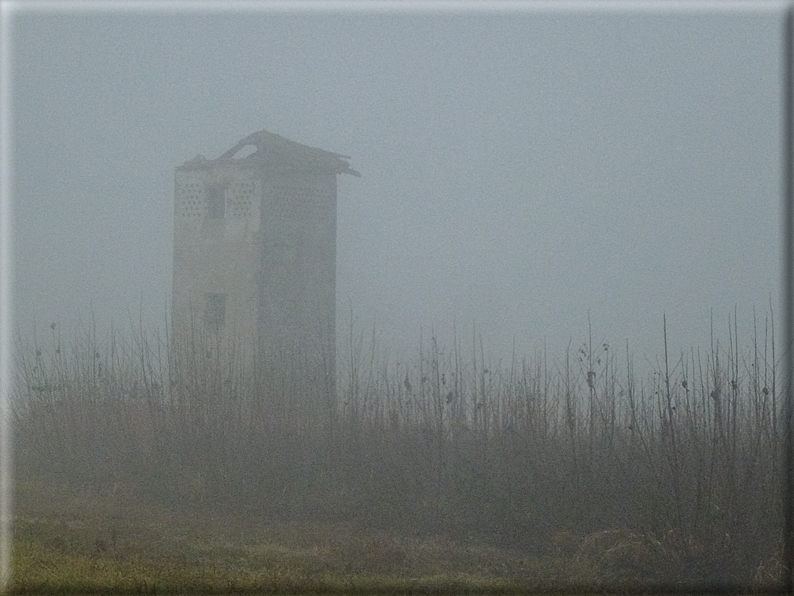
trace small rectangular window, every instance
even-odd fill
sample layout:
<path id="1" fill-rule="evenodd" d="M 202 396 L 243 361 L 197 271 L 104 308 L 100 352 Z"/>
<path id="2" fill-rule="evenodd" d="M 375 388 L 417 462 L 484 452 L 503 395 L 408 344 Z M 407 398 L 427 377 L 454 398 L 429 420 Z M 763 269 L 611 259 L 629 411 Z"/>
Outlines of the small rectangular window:
<path id="1" fill-rule="evenodd" d="M 207 218 L 218 219 L 225 217 L 225 186 L 220 184 L 212 184 L 207 187 Z"/>
<path id="2" fill-rule="evenodd" d="M 208 293 L 205 302 L 205 324 L 209 327 L 216 330 L 224 325 L 225 321 L 226 305 L 226 294 Z"/>

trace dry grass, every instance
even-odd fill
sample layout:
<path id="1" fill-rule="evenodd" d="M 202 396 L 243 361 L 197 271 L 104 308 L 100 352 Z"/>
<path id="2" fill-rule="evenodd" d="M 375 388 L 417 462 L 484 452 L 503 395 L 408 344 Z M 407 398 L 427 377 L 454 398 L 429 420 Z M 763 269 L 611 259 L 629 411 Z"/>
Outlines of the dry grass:
<path id="1" fill-rule="evenodd" d="M 95 491 L 62 489 L 50 499 L 35 499 L 35 492 L 45 487 L 29 484 L 15 488 L 20 506 L 15 517 L 13 593 L 45 591 L 81 593 L 104 589 L 115 593 L 145 589 L 159 592 L 191 588 L 227 590 L 232 585 L 240 590 L 311 591 L 324 587 L 333 592 L 346 585 L 350 590 L 403 591 L 410 585 L 413 589 L 458 590 L 464 586 L 476 592 L 550 584 L 572 575 L 574 561 L 540 561 L 512 550 L 496 548 L 475 540 L 451 541 L 442 537 L 417 538 L 392 532 L 368 530 L 347 525 L 311 522 L 267 523 L 241 513 L 209 514 L 184 508 L 177 510 Z"/>
<path id="2" fill-rule="evenodd" d="M 289 393 L 290 382 L 251 377 L 221 349 L 201 343 L 177 350 L 154 337 L 125 342 L 116 334 L 100 342 L 90 329 L 67 346 L 54 329 L 51 343 L 18 346 L 16 444 L 18 486 L 31 510 L 20 521 L 20 551 L 31 561 L 42 554 L 105 579 L 99 560 L 136 585 L 157 580 L 147 572 L 168 560 L 175 575 L 201 566 L 200 581 L 214 585 L 233 577 L 249 583 L 372 577 L 384 582 L 439 577 L 455 585 L 499 582 L 518 586 L 538 581 L 633 585 L 648 580 L 671 585 L 769 585 L 779 573 L 781 502 L 782 387 L 771 333 L 756 334 L 744 349 L 732 331 L 724 351 L 716 341 L 709 351 L 669 356 L 645 380 L 637 380 L 628 348 L 622 361 L 610 346 L 587 343 L 550 364 L 547 357 L 496 367 L 475 347 L 467 356 L 457 343 L 445 351 L 432 338 L 413 363 L 386 362 L 354 345 L 341 367 L 337 409 L 294 407 L 303 401 Z M 239 528 L 228 549 L 217 541 L 227 523 Z M 29 586 L 47 576 L 39 567 L 23 565 Z M 178 541 L 175 518 L 193 519 Z"/>

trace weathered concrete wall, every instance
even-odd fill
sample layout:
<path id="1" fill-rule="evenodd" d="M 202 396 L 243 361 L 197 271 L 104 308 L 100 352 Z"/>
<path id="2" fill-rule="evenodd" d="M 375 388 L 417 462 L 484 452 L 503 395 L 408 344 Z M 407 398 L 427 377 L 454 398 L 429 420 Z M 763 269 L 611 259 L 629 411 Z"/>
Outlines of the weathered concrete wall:
<path id="1" fill-rule="evenodd" d="M 286 363 L 300 363 L 300 380 L 294 388 L 305 399 L 313 400 L 319 398 L 318 393 L 333 393 L 335 361 L 336 196 L 336 175 L 332 173 L 287 172 L 265 177 L 263 181 L 263 211 L 266 215 L 262 223 L 262 287 L 259 311 L 263 358 L 273 370 L 283 369 Z"/>
<path id="2" fill-rule="evenodd" d="M 261 222 L 261 180 L 254 169 L 234 164 L 214 164 L 210 162 L 202 167 L 200 163 L 189 163 L 176 171 L 175 200 L 173 311 L 174 332 L 180 341 L 217 338 L 222 345 L 235 344 L 243 349 L 235 355 L 251 363 L 254 356 L 253 349 L 257 336 L 257 283 Z M 222 217 L 209 217 L 208 212 L 211 192 L 219 193 L 224 203 Z M 211 295 L 225 296 L 222 313 L 213 313 Z M 221 322 L 213 321 L 214 314 L 223 314 Z"/>

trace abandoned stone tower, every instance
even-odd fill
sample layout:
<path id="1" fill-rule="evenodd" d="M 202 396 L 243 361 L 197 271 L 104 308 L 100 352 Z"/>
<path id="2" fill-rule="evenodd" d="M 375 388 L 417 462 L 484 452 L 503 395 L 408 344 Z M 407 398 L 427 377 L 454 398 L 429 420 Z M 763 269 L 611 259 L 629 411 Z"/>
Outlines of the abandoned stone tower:
<path id="1" fill-rule="evenodd" d="M 359 174 L 349 166 L 348 157 L 303 145 L 266 131 L 261 131 L 247 137 L 213 161 L 200 156 L 176 168 L 172 323 L 175 346 L 216 346 L 249 374 L 265 381 L 276 391 L 308 403 L 333 398 L 335 385 L 335 302 L 337 174 Z"/>

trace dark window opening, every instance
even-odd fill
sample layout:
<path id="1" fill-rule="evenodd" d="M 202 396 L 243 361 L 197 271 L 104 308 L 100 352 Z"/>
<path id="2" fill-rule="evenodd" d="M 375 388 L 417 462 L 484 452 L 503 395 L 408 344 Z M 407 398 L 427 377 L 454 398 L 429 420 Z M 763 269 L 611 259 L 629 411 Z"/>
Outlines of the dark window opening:
<path id="1" fill-rule="evenodd" d="M 225 185 L 214 184 L 207 187 L 207 214 L 208 218 L 218 219 L 225 217 Z"/>
<path id="2" fill-rule="evenodd" d="M 205 324 L 213 329 L 217 329 L 223 326 L 225 322 L 226 304 L 226 294 L 210 293 L 206 294 L 205 315 Z"/>

